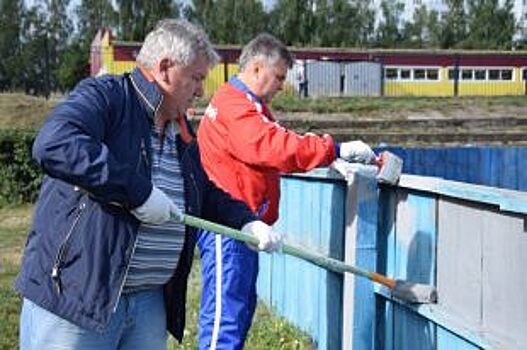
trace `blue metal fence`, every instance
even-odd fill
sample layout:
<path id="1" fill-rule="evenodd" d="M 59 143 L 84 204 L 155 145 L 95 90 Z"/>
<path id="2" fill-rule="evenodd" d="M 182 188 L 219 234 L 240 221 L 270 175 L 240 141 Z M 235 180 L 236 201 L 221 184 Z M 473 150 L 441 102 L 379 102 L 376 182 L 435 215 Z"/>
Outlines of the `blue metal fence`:
<path id="1" fill-rule="evenodd" d="M 474 350 L 526 348 L 527 300 L 525 293 L 510 293 L 527 288 L 526 280 L 519 278 L 527 262 L 524 252 L 526 247 L 527 193 L 405 174 L 398 185 L 378 188 L 373 175 L 361 176 L 353 170 L 337 174 L 331 170 L 319 170 L 306 174 L 282 177 L 281 217 L 276 227 L 287 234 L 288 241 L 370 271 L 375 270 L 391 277 L 437 286 L 439 297 L 437 304 L 410 305 L 393 298 L 389 291 L 362 278 L 338 275 L 290 256 L 262 254 L 258 290 L 259 296 L 278 313 L 305 331 L 313 338 L 317 349 L 375 349 L 398 350 L 408 349 L 441 350 L 453 349 Z M 500 148 L 486 148 L 483 152 L 489 160 L 499 156 L 501 162 L 522 157 L 522 150 L 516 149 L 514 154 L 505 154 Z M 467 162 L 477 159 L 478 149 L 459 148 L 456 160 Z M 461 170 L 445 169 L 445 174 L 460 176 Z M 362 166 L 369 169 L 367 174 L 375 174 L 375 166 Z"/>
<path id="2" fill-rule="evenodd" d="M 376 150 L 388 150 L 403 158 L 403 173 L 440 177 L 445 179 L 477 184 L 523 191 L 527 191 L 527 147 L 452 147 L 430 148 L 414 148 L 389 147 Z"/>

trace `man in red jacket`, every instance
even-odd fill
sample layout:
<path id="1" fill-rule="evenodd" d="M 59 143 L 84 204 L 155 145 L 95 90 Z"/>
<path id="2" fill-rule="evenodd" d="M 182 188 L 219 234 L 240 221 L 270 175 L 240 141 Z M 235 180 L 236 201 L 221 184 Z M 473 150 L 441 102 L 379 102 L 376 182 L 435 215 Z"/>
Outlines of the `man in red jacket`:
<path id="1" fill-rule="evenodd" d="M 229 193 L 236 199 L 244 201 L 265 223 L 272 225 L 278 218 L 280 173 L 304 172 L 320 166 L 327 166 L 339 157 L 350 161 L 368 163 L 374 160 L 375 156 L 371 148 L 361 141 L 353 141 L 337 145 L 330 135 L 319 136 L 311 134 L 300 135 L 281 126 L 274 118 L 267 106 L 277 92 L 282 89 L 288 69 L 292 66 L 293 58 L 285 46 L 276 38 L 268 34 L 260 34 L 245 46 L 240 57 L 240 73 L 225 84 L 216 92 L 206 110 L 198 131 L 201 160 L 208 176 L 218 187 Z M 258 254 L 244 244 L 232 239 L 202 231 L 198 239 L 202 264 L 203 289 L 200 314 L 199 349 L 237 349 L 242 348 L 256 306 L 256 281 L 258 269 Z M 279 248 L 282 239 L 276 235 L 265 241 L 261 238 L 259 248 L 271 252 Z"/>

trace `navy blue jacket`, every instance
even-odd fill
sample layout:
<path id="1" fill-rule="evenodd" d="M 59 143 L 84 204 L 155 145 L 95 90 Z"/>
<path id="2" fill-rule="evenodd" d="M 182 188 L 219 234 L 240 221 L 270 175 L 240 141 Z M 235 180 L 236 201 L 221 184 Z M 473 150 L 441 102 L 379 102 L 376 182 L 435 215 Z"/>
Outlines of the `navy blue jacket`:
<path id="1" fill-rule="evenodd" d="M 138 69 L 129 74 L 87 79 L 81 82 L 65 101 L 51 113 L 36 138 L 33 148 L 33 157 L 46 173 L 35 209 L 33 224 L 29 233 L 20 273 L 16 281 L 16 288 L 25 297 L 53 313 L 82 327 L 99 332 L 104 331 L 118 302 L 137 235 L 139 222 L 129 211 L 145 202 L 152 190 L 150 160 L 150 129 L 154 114 L 161 104 L 162 96 L 156 85 L 146 80 Z M 208 179 L 202 168 L 196 143 L 186 144 L 178 139 L 178 153 L 184 181 L 186 212 L 236 228 L 256 219 L 247 206 L 216 188 Z M 164 288 L 168 330 L 178 339 L 182 339 L 185 320 L 185 301 L 188 275 L 191 267 L 196 237 L 195 230 L 187 227 L 183 251 L 173 276 Z"/>

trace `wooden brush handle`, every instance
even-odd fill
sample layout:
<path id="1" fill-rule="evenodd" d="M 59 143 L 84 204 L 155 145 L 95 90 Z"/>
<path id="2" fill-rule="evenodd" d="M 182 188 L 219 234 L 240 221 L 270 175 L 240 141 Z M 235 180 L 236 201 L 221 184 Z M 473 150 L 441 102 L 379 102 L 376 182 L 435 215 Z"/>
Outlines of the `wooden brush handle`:
<path id="1" fill-rule="evenodd" d="M 370 274 L 371 280 L 372 280 L 381 284 L 391 289 L 394 289 L 396 284 L 396 282 L 395 280 L 375 272 L 371 272 Z"/>

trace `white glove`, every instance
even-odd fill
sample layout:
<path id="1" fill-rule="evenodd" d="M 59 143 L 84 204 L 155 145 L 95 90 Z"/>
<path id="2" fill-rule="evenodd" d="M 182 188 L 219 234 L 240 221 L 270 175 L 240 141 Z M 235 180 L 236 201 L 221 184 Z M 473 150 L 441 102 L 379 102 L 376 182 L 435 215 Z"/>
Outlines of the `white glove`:
<path id="1" fill-rule="evenodd" d="M 134 216 L 141 221 L 150 224 L 161 224 L 173 218 L 177 222 L 183 222 L 183 214 L 176 206 L 166 195 L 166 194 L 153 185 L 151 194 L 145 202 L 140 206 L 131 211 Z"/>
<path id="2" fill-rule="evenodd" d="M 347 161 L 352 162 L 368 164 L 375 160 L 375 154 L 371 148 L 365 143 L 359 140 L 346 142 L 340 144 L 340 152 L 339 157 Z"/>
<path id="3" fill-rule="evenodd" d="M 280 251 L 283 239 L 283 234 L 273 231 L 271 226 L 268 225 L 261 221 L 253 221 L 244 225 L 241 230 L 242 232 L 249 233 L 255 236 L 259 240 L 258 249 L 263 251 L 270 252 Z"/>

